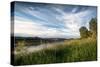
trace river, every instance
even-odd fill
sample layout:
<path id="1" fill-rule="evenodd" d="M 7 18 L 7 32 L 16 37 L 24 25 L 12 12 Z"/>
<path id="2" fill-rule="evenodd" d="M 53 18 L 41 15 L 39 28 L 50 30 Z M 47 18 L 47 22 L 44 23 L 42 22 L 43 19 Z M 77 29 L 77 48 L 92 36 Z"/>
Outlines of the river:
<path id="1" fill-rule="evenodd" d="M 62 42 L 58 42 L 48 43 L 44 44 L 46 43 L 42 44 L 41 44 L 37 46 L 27 46 L 23 48 L 25 48 L 25 52 L 24 50 L 20 52 L 15 51 L 14 53 L 17 54 L 19 54 L 23 52 L 23 53 L 26 52 L 28 53 L 35 52 L 45 49 L 52 48 L 56 47 L 55 46 L 64 44 L 63 40 Z"/>

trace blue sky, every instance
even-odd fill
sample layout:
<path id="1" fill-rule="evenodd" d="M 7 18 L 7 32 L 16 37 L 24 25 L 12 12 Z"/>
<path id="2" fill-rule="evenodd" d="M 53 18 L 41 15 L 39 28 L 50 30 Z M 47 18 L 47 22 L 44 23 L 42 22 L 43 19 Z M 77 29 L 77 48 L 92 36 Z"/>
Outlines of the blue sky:
<path id="1" fill-rule="evenodd" d="M 90 22 L 91 18 L 93 18 L 97 17 L 97 8 L 94 6 L 87 6 L 71 5 L 64 5 L 52 4 L 36 3 L 17 2 L 15 2 L 15 7 L 14 12 L 12 10 L 12 13 L 14 13 L 14 16 L 12 14 L 12 17 L 14 17 L 14 31 L 15 36 L 32 37 L 37 37 L 35 36 L 46 38 L 79 38 L 80 36 L 79 32 L 79 28 L 83 26 L 87 27 L 89 30 L 89 20 Z"/>

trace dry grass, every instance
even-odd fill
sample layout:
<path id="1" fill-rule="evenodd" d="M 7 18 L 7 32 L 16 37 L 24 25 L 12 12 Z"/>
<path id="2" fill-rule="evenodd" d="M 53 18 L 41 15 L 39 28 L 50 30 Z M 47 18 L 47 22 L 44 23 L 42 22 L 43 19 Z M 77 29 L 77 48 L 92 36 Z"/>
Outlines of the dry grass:
<path id="1" fill-rule="evenodd" d="M 15 58 L 14 65 L 21 65 L 36 64 L 41 64 L 56 63 L 70 62 L 85 61 L 92 61 L 97 60 L 97 42 L 96 38 L 92 38 L 93 37 L 84 39 L 76 40 L 65 41 L 64 44 L 59 45 L 54 47 L 55 48 L 50 48 L 42 50 L 38 52 L 28 54 L 24 54 L 26 53 L 20 55 L 16 55 Z"/>

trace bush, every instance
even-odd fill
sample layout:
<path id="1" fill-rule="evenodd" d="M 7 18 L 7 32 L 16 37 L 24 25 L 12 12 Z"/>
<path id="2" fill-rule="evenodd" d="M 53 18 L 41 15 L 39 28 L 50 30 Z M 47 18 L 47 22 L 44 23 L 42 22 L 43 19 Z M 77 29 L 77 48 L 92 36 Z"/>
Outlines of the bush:
<path id="1" fill-rule="evenodd" d="M 86 27 L 82 27 L 79 29 L 81 38 L 87 38 L 88 36 L 88 29 Z"/>

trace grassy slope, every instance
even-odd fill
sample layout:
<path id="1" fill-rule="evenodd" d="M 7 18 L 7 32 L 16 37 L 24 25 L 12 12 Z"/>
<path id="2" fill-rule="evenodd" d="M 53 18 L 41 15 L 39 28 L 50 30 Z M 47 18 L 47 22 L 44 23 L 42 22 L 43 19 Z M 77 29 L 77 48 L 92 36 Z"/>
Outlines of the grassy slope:
<path id="1" fill-rule="evenodd" d="M 65 43 L 65 44 L 58 46 L 54 47 L 56 48 L 45 49 L 35 53 L 27 54 L 29 55 L 25 54 L 17 55 L 15 57 L 14 65 L 23 65 L 34 64 L 38 64 L 51 63 L 55 63 L 70 62 L 85 61 L 92 61 L 97 59 L 97 44 L 96 39 L 92 38 L 88 38 L 86 39 L 76 40 L 72 40 L 67 42 L 66 40 Z"/>

